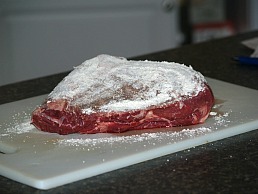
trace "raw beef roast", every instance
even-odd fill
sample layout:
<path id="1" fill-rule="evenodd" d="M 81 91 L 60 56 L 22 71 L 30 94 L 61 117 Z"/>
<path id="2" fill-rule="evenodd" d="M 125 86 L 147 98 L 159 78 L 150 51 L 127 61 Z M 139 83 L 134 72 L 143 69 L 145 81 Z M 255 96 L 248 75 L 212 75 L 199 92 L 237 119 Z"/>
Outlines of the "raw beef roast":
<path id="1" fill-rule="evenodd" d="M 49 95 L 45 102 L 32 113 L 32 122 L 39 130 L 61 134 L 80 133 L 107 133 L 121 132 L 132 130 L 192 125 L 202 123 L 206 120 L 215 100 L 211 90 L 203 76 L 191 68 L 181 64 L 165 62 L 141 61 L 132 61 L 122 58 L 106 55 L 100 55 L 92 59 L 86 61 L 82 64 L 74 69 L 70 74 L 61 81 Z"/>

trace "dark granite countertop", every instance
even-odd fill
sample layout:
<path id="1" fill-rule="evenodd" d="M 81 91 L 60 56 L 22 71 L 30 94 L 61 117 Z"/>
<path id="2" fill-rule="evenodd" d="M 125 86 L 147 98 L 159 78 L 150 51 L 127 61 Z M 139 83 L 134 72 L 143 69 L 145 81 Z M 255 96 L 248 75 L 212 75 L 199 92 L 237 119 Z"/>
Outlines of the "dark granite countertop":
<path id="1" fill-rule="evenodd" d="M 41 191 L 0 176 L 0 193 L 105 193 L 258 193 L 258 129 L 254 131 L 239 135 L 172 154 L 141 163 L 66 185 L 45 191 Z M 226 38 L 214 40 L 203 43 L 183 46 L 179 48 L 173 49 L 136 57 L 133 59 L 144 59 L 160 61 L 173 61 L 186 64 L 191 65 L 206 76 L 255 89 L 258 89 L 258 66 L 253 66 L 241 65 L 231 60 L 232 57 L 238 55 L 250 55 L 253 51 L 240 44 L 242 40 L 258 36 L 258 31 L 255 31 Z M 65 73 L 8 85 L 0 87 L 0 104 L 43 94 L 50 92 L 53 88 L 67 73 Z"/>

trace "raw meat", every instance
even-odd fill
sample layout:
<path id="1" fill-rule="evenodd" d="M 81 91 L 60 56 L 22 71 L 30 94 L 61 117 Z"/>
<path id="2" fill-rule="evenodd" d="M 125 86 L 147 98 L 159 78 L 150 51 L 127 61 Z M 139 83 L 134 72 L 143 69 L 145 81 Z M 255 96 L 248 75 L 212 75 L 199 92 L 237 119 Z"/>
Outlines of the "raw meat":
<path id="1" fill-rule="evenodd" d="M 143 61 L 132 61 L 122 58 L 106 55 L 100 55 L 92 59 L 86 61 L 77 67 L 55 87 L 46 100 L 42 105 L 34 110 L 32 114 L 32 123 L 40 130 L 49 132 L 62 134 L 81 133 L 112 133 L 143 129 L 170 127 L 192 125 L 202 123 L 206 120 L 214 103 L 214 96 L 204 77 L 193 69 L 182 64 L 165 62 Z"/>

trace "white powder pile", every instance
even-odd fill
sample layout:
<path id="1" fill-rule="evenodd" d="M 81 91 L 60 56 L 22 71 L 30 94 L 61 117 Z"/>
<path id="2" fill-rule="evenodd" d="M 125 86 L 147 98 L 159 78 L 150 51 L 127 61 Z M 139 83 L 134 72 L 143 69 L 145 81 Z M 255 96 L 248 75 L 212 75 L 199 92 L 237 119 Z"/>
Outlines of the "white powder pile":
<path id="1" fill-rule="evenodd" d="M 182 96 L 194 96 L 203 90 L 204 83 L 206 82 L 205 78 L 198 72 L 182 64 L 165 62 L 143 61 L 130 61 L 126 59 L 107 55 L 100 55 L 92 59 L 86 61 L 82 64 L 74 69 L 68 76 L 64 78 L 49 95 L 49 99 L 65 99 L 69 101 L 71 106 L 80 106 L 85 114 L 100 111 L 107 112 L 111 110 L 118 111 L 125 111 L 139 109 L 143 109 L 153 105 L 158 105 L 166 103 L 168 101 L 172 102 L 182 100 Z"/>
<path id="2" fill-rule="evenodd" d="M 35 126 L 31 125 L 31 123 L 30 119 L 27 119 L 22 122 L 16 125 L 13 126 L 15 127 L 7 128 L 6 132 L 9 133 L 11 133 L 20 134 L 29 132 L 35 128 L 33 127 Z"/>
<path id="3" fill-rule="evenodd" d="M 15 134 L 19 134 L 31 132 L 33 130 L 35 130 L 35 127 L 31 124 L 30 115 L 25 112 L 20 112 L 22 113 L 17 113 L 12 116 L 12 122 L 8 123 L 4 123 L 1 125 L 0 126 L 1 131 L 0 136 L 1 137 L 7 136 Z"/>
<path id="4" fill-rule="evenodd" d="M 226 118 L 229 116 L 230 112 L 226 112 L 222 114 L 218 114 L 214 117 L 215 121 L 215 125 L 222 126 L 226 126 L 224 127 L 228 126 L 228 124 L 230 121 Z"/>

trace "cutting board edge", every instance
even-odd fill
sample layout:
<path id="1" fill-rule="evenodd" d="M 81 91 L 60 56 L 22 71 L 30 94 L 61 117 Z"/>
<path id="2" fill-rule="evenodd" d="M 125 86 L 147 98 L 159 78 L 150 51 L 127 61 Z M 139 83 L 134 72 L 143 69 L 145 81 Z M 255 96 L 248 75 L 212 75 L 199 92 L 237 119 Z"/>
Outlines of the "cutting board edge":
<path id="1" fill-rule="evenodd" d="M 21 172 L 17 174 L 17 171 L 8 168 L 0 165 L 1 176 L 3 176 L 38 189 L 45 190 L 54 188 L 74 182 L 95 176 L 123 168 L 129 166 L 160 157 L 165 156 L 172 153 L 176 153 L 183 150 L 188 149 L 202 145 L 208 143 L 221 140 L 230 137 L 238 135 L 255 130 L 257 130 L 258 125 L 258 121 L 250 121 L 252 122 L 245 123 L 236 127 L 231 127 L 223 130 L 222 134 L 220 130 L 203 135 L 190 139 L 179 142 L 176 142 L 177 146 L 174 146 L 174 144 L 165 145 L 161 147 L 154 149 L 144 151 L 144 157 L 142 156 L 142 152 L 134 154 L 132 160 L 132 155 L 121 158 L 115 161 L 109 161 L 94 167 L 99 170 L 93 172 L 88 168 L 75 171 L 49 178 L 45 179 L 33 178 L 26 176 Z M 130 159 L 130 165 L 126 164 L 126 160 Z M 71 179 L 67 180 L 66 176 L 72 177 Z M 229 132 L 231 132 L 233 128 L 235 129 L 233 134 Z M 4 173 L 2 173 L 6 171 L 10 174 Z M 245 131 L 241 130 L 245 127 Z M 152 153 L 159 153 L 158 155 Z M 185 142 L 189 142 L 186 144 Z"/>

